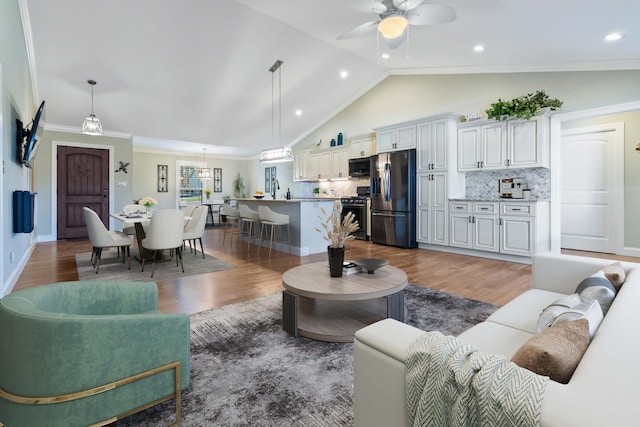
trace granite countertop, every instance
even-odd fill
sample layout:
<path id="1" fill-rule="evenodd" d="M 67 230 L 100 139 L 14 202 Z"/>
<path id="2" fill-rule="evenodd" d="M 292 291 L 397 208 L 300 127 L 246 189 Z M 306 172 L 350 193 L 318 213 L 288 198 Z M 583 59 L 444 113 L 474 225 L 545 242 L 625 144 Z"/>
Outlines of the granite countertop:
<path id="1" fill-rule="evenodd" d="M 280 198 L 276 199 L 272 199 L 271 196 L 265 196 L 264 198 L 258 199 L 253 197 L 247 198 L 232 198 L 232 200 L 241 201 L 253 201 L 268 202 L 295 203 L 306 202 L 329 201 L 340 200 L 340 198 L 330 197 L 320 197 L 300 198 L 300 197 L 289 199 L 290 200 Z"/>
<path id="2" fill-rule="evenodd" d="M 449 201 L 454 202 L 458 201 L 461 202 L 517 202 L 530 203 L 544 201 L 549 201 L 549 199 L 535 198 L 528 199 L 508 198 L 450 198 Z"/>

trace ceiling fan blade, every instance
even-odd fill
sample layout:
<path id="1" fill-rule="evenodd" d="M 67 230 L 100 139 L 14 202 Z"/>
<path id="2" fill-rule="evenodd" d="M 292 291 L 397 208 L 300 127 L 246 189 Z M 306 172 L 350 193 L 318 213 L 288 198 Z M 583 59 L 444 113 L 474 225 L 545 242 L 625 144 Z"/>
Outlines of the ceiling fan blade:
<path id="1" fill-rule="evenodd" d="M 395 49 L 401 45 L 403 44 L 407 37 L 407 30 L 405 29 L 402 35 L 396 38 L 392 39 L 385 39 L 390 49 Z"/>
<path id="2" fill-rule="evenodd" d="M 382 0 L 378 1 L 374 0 L 350 0 L 349 2 L 353 8 L 359 11 L 366 13 L 372 13 L 381 14 L 387 11 L 387 7 L 381 2 Z"/>
<path id="3" fill-rule="evenodd" d="M 415 8 L 422 4 L 424 0 L 393 0 L 393 6 L 400 10 L 407 11 Z"/>
<path id="4" fill-rule="evenodd" d="M 336 39 L 338 40 L 342 40 L 356 37 L 361 35 L 376 28 L 380 21 L 371 21 L 360 25 L 345 33 L 339 35 Z"/>
<path id="5" fill-rule="evenodd" d="M 408 12 L 406 16 L 407 20 L 410 25 L 432 25 L 454 21 L 457 17 L 456 12 L 451 7 L 435 3 L 431 3 L 427 4 L 423 4 Z"/>

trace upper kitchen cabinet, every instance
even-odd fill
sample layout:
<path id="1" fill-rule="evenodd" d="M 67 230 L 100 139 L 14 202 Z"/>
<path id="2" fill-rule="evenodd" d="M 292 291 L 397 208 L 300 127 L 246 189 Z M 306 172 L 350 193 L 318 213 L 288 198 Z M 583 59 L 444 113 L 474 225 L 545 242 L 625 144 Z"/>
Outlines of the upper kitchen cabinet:
<path id="1" fill-rule="evenodd" d="M 325 150 L 321 151 L 315 151 L 309 154 L 309 160 L 310 180 L 318 180 L 331 179 L 332 169 L 331 165 L 332 155 L 330 150 Z"/>
<path id="2" fill-rule="evenodd" d="M 349 179 L 349 166 L 350 148 L 339 148 L 331 150 L 331 174 L 330 179 Z"/>
<path id="3" fill-rule="evenodd" d="M 300 151 L 294 152 L 294 181 L 303 181 L 310 180 L 310 150 L 304 150 Z"/>
<path id="4" fill-rule="evenodd" d="M 376 142 L 377 148 L 376 152 L 379 153 L 416 148 L 416 123 L 408 124 L 376 129 Z"/>
<path id="5" fill-rule="evenodd" d="M 375 153 L 375 135 L 368 135 L 366 136 L 351 138 L 350 143 L 350 149 L 349 158 L 356 158 L 369 157 Z"/>
<path id="6" fill-rule="evenodd" d="M 456 125 L 459 120 L 459 115 L 449 114 L 445 116 L 434 117 L 416 124 L 417 142 L 417 168 L 418 172 L 438 171 L 445 171 L 449 169 L 449 162 L 451 158 L 455 162 L 456 138 Z M 452 166 L 455 167 L 455 163 Z"/>
<path id="7" fill-rule="evenodd" d="M 532 167 L 549 167 L 549 116 L 543 115 L 527 120 L 518 119 L 503 121 L 487 120 L 463 123 L 458 126 L 458 171 L 466 171 L 500 169 L 505 169 L 511 167 L 523 168 Z"/>

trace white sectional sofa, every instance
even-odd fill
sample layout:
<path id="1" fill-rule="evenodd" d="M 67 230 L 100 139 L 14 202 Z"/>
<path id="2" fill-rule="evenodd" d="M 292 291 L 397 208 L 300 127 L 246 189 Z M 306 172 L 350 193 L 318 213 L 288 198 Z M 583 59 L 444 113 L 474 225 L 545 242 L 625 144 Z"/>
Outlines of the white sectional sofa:
<path id="1" fill-rule="evenodd" d="M 541 425 L 555 427 L 586 426 L 640 426 L 640 264 L 622 262 L 627 278 L 567 385 L 548 380 L 542 404 Z M 362 329 L 356 333 L 354 344 L 355 359 L 354 372 L 354 404 L 355 426 L 365 427 L 410 425 L 405 396 L 405 363 L 408 347 L 423 331 L 391 319 L 385 319 Z M 521 345 L 535 334 L 537 321 L 543 309 L 564 295 L 572 294 L 581 281 L 613 261 L 601 259 L 554 254 L 540 254 L 533 257 L 533 288 L 499 309 L 484 322 L 471 328 L 457 337 L 461 342 L 475 345 L 485 352 L 504 355 L 511 358 Z"/>

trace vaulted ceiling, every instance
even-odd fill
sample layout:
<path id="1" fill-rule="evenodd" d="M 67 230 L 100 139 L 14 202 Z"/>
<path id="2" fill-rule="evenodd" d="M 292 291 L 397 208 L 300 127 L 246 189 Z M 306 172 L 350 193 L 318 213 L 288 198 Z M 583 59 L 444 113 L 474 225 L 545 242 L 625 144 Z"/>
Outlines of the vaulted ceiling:
<path id="1" fill-rule="evenodd" d="M 197 153 L 207 146 L 207 153 L 253 157 L 266 147 L 295 143 L 390 74 L 422 74 L 613 69 L 640 69 L 640 38 L 637 22 L 640 17 L 640 2 L 633 0 L 588 1 L 580 0 L 487 0 L 483 1 L 441 0 L 457 12 L 455 22 L 431 26 L 410 26 L 408 40 L 392 51 L 374 29 L 354 39 L 336 40 L 337 36 L 363 23 L 378 19 L 377 14 L 360 12 L 352 4 L 376 3 L 372 0 L 82 0 L 19 0 L 27 13 L 33 50 L 36 100 L 47 100 L 46 125 L 77 130 L 91 109 L 91 92 L 87 79 L 96 79 L 94 109 L 106 132 L 132 133 L 135 145 Z M 625 34 L 618 42 L 606 42 L 604 36 L 612 32 Z M 277 59 L 284 61 L 279 74 L 268 71 Z M 281 78 L 281 108 L 279 102 L 277 79 Z M 475 45 L 484 45 L 484 52 L 474 52 Z M 346 79 L 339 76 L 342 71 L 348 71 Z"/>

